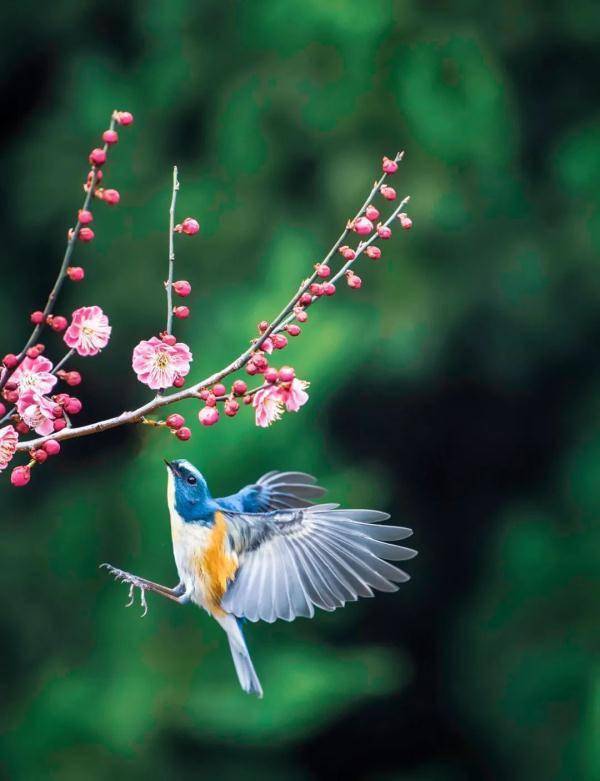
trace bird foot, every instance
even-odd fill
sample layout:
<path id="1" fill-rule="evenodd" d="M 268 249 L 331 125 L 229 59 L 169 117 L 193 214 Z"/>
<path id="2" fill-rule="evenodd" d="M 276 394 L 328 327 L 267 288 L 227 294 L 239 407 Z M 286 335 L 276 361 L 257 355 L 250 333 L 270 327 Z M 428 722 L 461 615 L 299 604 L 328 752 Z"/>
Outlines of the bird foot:
<path id="1" fill-rule="evenodd" d="M 105 569 L 114 576 L 116 581 L 129 584 L 129 600 L 125 606 L 130 607 L 134 604 L 135 598 L 135 590 L 137 587 L 140 591 L 140 604 L 143 609 L 142 618 L 148 613 L 148 607 L 146 599 L 146 585 L 144 579 L 105 563 L 99 566 Z"/>

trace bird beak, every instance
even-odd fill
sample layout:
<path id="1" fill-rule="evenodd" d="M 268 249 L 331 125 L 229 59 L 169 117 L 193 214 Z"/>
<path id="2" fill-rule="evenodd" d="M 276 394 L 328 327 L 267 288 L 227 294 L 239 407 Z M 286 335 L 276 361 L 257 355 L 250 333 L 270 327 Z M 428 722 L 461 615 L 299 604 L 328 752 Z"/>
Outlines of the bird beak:
<path id="1" fill-rule="evenodd" d="M 176 471 L 172 463 L 166 459 L 162 459 L 164 460 L 164 462 L 170 471 L 175 474 L 177 472 Z"/>

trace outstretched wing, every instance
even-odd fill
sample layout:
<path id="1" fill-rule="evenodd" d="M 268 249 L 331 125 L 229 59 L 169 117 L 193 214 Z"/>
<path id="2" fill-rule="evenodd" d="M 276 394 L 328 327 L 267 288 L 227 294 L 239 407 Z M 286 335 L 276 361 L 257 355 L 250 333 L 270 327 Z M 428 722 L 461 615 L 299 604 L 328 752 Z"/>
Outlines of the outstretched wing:
<path id="1" fill-rule="evenodd" d="M 264 475 L 254 484 L 248 485 L 235 494 L 231 496 L 216 500 L 221 508 L 237 512 L 256 513 L 288 508 L 308 507 L 312 505 L 312 501 L 323 496 L 326 490 L 316 484 L 316 478 L 303 472 L 284 472 L 272 471 Z"/>
<path id="2" fill-rule="evenodd" d="M 239 557 L 240 566 L 221 603 L 222 608 L 240 618 L 272 622 L 279 618 L 290 621 L 298 616 L 313 617 L 315 607 L 331 611 L 360 596 L 371 597 L 374 589 L 388 592 L 397 590 L 397 584 L 408 580 L 410 576 L 389 562 L 411 559 L 417 552 L 389 542 L 404 539 L 412 534 L 411 529 L 378 524 L 390 517 L 385 513 L 369 510 L 345 510 L 324 504 L 304 509 L 280 511 L 266 515 L 226 514 L 232 543 Z"/>

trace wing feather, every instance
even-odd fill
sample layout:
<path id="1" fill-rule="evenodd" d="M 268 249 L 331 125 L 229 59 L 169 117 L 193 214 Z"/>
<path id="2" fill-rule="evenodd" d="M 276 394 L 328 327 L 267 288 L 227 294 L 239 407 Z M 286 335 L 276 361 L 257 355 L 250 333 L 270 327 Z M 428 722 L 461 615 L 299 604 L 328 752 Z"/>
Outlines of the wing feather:
<path id="1" fill-rule="evenodd" d="M 262 620 L 270 622 L 280 619 L 290 621 L 299 616 L 312 617 L 315 607 L 330 611 L 360 597 L 372 597 L 374 590 L 390 592 L 398 590 L 398 584 L 410 579 L 406 573 L 390 562 L 407 560 L 415 556 L 415 551 L 391 542 L 410 536 L 412 530 L 402 527 L 379 525 L 388 515 L 377 511 L 337 509 L 337 505 L 328 504 L 253 515 L 249 514 L 227 513 L 232 543 L 241 562 L 236 577 L 230 585 L 222 601 L 223 608 L 237 616 L 252 621 Z M 309 486 L 303 473 L 275 473 L 266 479 L 270 481 L 284 480 L 302 480 L 296 485 Z"/>

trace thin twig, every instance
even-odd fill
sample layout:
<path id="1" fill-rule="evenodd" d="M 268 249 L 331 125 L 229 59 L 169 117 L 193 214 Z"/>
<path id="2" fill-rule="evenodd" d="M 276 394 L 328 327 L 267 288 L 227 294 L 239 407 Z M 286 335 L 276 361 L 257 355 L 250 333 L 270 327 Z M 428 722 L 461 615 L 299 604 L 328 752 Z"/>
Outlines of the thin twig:
<path id="1" fill-rule="evenodd" d="M 47 316 L 52 313 L 53 308 L 67 275 L 67 270 L 81 226 L 79 219 L 69 236 L 62 262 L 54 285 L 49 295 L 43 311 L 43 320 L 35 326 L 26 343 L 17 356 L 17 364 L 10 369 L 5 369 L 0 378 L 0 391 L 4 388 L 9 378 L 17 367 L 24 359 L 28 350 L 38 339 L 46 323 Z M 98 176 L 98 166 L 92 165 L 92 175 L 81 210 L 88 210 L 92 198 L 94 194 Z M 112 114 L 109 129 L 113 131 L 116 123 L 115 112 Z M 106 142 L 103 148 L 105 152 L 109 149 Z"/>
<path id="2" fill-rule="evenodd" d="M 173 181 L 172 196 L 169 214 L 169 245 L 168 268 L 168 280 L 166 285 L 167 305 L 166 334 L 171 334 L 173 315 L 172 290 L 175 258 L 174 247 L 175 210 L 176 204 L 177 194 L 179 190 L 178 171 L 177 166 L 173 167 Z"/>

